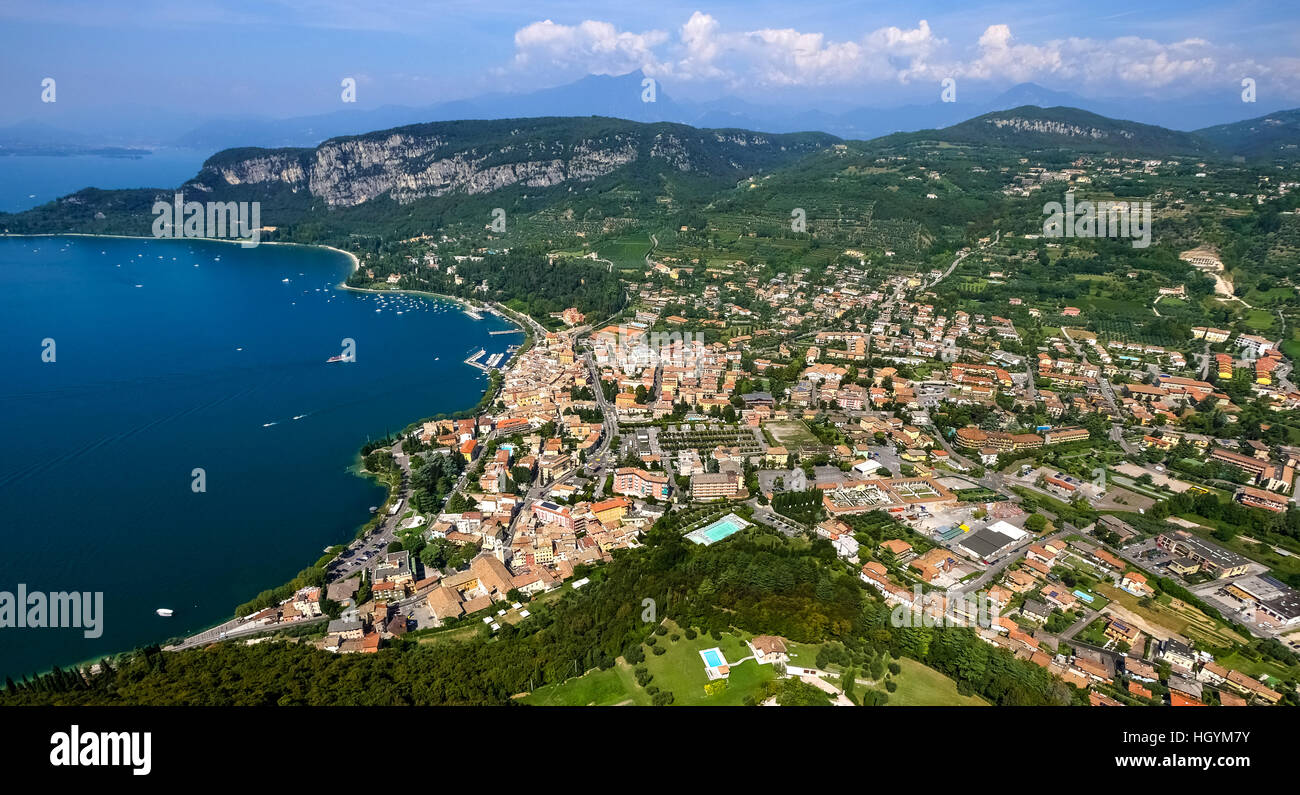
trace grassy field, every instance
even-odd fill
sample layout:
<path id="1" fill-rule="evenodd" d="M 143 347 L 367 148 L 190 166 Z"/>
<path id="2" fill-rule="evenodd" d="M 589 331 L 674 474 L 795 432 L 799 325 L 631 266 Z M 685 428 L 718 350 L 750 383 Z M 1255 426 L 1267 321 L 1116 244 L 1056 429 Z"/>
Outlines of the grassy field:
<path id="1" fill-rule="evenodd" d="M 805 445 L 818 445 L 818 440 L 802 421 L 793 420 L 789 421 L 768 423 L 764 426 L 765 430 L 769 431 L 778 444 L 792 450 L 797 449 Z"/>
<path id="2" fill-rule="evenodd" d="M 955 683 L 945 675 L 909 658 L 900 658 L 901 673 L 893 679 L 898 685 L 898 689 L 889 695 L 888 706 L 988 706 L 987 702 L 977 696 L 964 696 L 958 693 Z M 860 684 L 858 690 L 864 689 Z"/>
<path id="3" fill-rule="evenodd" d="M 1266 658 L 1257 661 L 1235 652 L 1216 661 L 1228 668 L 1238 670 L 1250 676 L 1255 677 L 1264 674 L 1279 679 L 1285 679 L 1294 678 L 1295 674 L 1284 665 L 1274 660 Z"/>
<path id="4" fill-rule="evenodd" d="M 1267 331 L 1273 327 L 1275 320 L 1274 315 L 1269 311 L 1262 309 L 1252 309 L 1247 311 L 1243 319 L 1244 324 L 1257 331 Z"/>
<path id="5" fill-rule="evenodd" d="M 621 662 L 613 668 L 604 671 L 596 670 L 558 685 L 549 685 L 538 689 L 522 699 L 525 703 L 538 706 L 612 706 L 626 704 L 649 705 L 650 698 L 636 686 L 630 666 Z"/>
<path id="6" fill-rule="evenodd" d="M 789 665 L 807 668 L 815 668 L 817 655 L 820 649 L 820 645 L 816 644 L 799 643 L 787 640 L 787 650 L 789 657 Z"/>
<path id="7" fill-rule="evenodd" d="M 947 676 L 914 660 L 904 657 L 896 661 L 901 667 L 900 673 L 892 678 L 899 688 L 889 695 L 887 706 L 988 706 L 987 702 L 978 696 L 964 696 L 958 693 L 955 683 Z M 787 649 L 790 655 L 790 665 L 805 667 L 816 667 L 816 658 L 821 645 L 787 642 Z M 884 682 L 873 685 L 865 684 L 868 675 L 859 667 L 856 672 L 856 678 L 862 680 L 855 686 L 859 694 L 868 689 L 884 690 Z M 839 666 L 830 665 L 828 673 L 835 674 L 827 680 L 841 688 Z"/>
<path id="8" fill-rule="evenodd" d="M 648 653 L 643 664 L 653 677 L 647 685 L 674 693 L 674 705 L 701 706 L 741 706 L 747 697 L 761 695 L 767 682 L 777 678 L 772 665 L 760 665 L 752 660 L 731 666 L 725 689 L 712 695 L 706 693 L 707 676 L 699 652 L 717 646 L 730 663 L 750 655 L 745 641 L 749 636 L 743 632 L 724 633 L 719 641 L 704 633 L 689 641 L 678 627 L 667 621 L 669 635 L 657 636 L 656 645 L 662 644 L 667 650 L 662 656 Z M 523 703 L 541 706 L 585 706 L 650 705 L 652 696 L 636 682 L 633 666 L 620 658 L 615 667 L 605 671 L 595 670 L 556 685 L 546 685 L 520 698 Z M 889 697 L 889 706 L 988 706 L 981 697 L 961 695 L 950 678 L 914 660 L 902 658 L 897 661 L 902 669 L 893 679 L 899 687 Z M 819 645 L 792 643 L 788 644 L 792 665 L 814 668 Z M 674 632 L 681 635 L 675 643 L 669 640 Z M 858 692 L 870 686 L 859 683 Z M 860 669 L 857 678 L 864 678 Z"/>
<path id="9" fill-rule="evenodd" d="M 670 634 L 656 637 L 656 644 L 668 649 L 663 655 L 654 655 L 647 646 L 645 665 L 652 677 L 648 685 L 674 693 L 674 705 L 701 705 L 738 706 L 743 704 L 747 696 L 760 694 L 765 683 L 775 678 L 776 673 L 772 666 L 759 664 L 752 660 L 731 666 L 725 689 L 710 696 L 704 689 L 708 681 L 700 651 L 718 647 L 729 663 L 751 655 L 741 634 L 724 633 L 719 641 L 704 633 L 688 640 L 681 629 L 670 622 L 665 622 Z M 521 699 L 524 703 L 545 706 L 576 706 L 649 705 L 652 696 L 636 683 L 633 666 L 620 659 L 615 667 L 605 671 L 596 670 L 559 684 L 539 688 Z M 674 632 L 681 635 L 676 642 L 669 640 Z"/>
<path id="10" fill-rule="evenodd" d="M 615 263 L 615 267 L 620 269 L 641 270 L 646 269 L 645 254 L 651 250 L 652 244 L 648 232 L 638 232 L 620 238 L 600 243 L 595 246 L 599 256 Z"/>
<path id="11" fill-rule="evenodd" d="M 1294 338 L 1285 340 L 1281 343 L 1281 348 L 1284 354 L 1289 358 L 1293 360 L 1300 358 L 1300 338 Z"/>

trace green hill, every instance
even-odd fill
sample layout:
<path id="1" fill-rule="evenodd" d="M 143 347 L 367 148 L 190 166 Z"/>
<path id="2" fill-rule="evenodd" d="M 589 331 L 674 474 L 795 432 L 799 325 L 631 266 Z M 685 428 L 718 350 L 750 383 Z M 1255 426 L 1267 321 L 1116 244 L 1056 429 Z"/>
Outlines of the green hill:
<path id="1" fill-rule="evenodd" d="M 1248 120 L 1200 129 L 1195 133 L 1223 150 L 1248 158 L 1269 158 L 1280 157 L 1292 160 L 1300 156 L 1300 109 L 1291 109 Z"/>

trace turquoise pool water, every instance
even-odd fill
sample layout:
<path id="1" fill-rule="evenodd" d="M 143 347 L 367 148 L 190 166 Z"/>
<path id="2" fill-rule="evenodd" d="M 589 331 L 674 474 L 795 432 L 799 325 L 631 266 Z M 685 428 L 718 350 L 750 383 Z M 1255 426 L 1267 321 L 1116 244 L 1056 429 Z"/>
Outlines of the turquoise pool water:
<path id="1" fill-rule="evenodd" d="M 704 536 L 712 541 L 718 541 L 742 529 L 741 526 L 728 519 L 723 519 L 711 525 L 703 531 Z"/>
<path id="2" fill-rule="evenodd" d="M 718 667 L 725 664 L 724 660 L 716 649 L 710 649 L 703 652 L 704 659 L 709 667 Z"/>
<path id="3" fill-rule="evenodd" d="M 687 534 L 686 538 L 695 543 L 708 545 L 724 539 L 748 526 L 748 523 L 734 514 L 729 514 L 706 526 L 693 531 Z"/>

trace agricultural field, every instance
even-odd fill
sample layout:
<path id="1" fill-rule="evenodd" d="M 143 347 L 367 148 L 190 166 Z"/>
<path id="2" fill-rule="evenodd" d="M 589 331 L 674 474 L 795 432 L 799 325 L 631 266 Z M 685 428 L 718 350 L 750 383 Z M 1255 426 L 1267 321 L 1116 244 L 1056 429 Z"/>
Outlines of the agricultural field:
<path id="1" fill-rule="evenodd" d="M 653 245 L 648 232 L 639 231 L 634 233 L 595 244 L 593 248 L 598 252 L 598 256 L 614 263 L 614 267 L 621 270 L 629 270 L 642 271 L 646 269 L 645 255 L 651 251 Z"/>
<path id="2" fill-rule="evenodd" d="M 660 447 L 667 452 L 674 453 L 681 450 L 692 449 L 703 452 L 711 450 L 718 446 L 739 447 L 743 453 L 756 453 L 760 451 L 761 446 L 753 429 L 747 426 L 707 426 L 671 425 L 660 432 L 658 439 Z"/>

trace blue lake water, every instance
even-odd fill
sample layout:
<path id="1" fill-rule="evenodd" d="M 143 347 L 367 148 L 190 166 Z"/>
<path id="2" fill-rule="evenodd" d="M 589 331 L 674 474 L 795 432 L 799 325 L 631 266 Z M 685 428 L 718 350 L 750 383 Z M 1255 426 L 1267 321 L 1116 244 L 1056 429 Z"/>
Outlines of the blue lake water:
<path id="1" fill-rule="evenodd" d="M 0 591 L 103 591 L 104 636 L 91 641 L 74 629 L 0 629 L 0 675 L 35 672 L 166 639 L 228 618 L 236 605 L 291 578 L 318 557 L 325 545 L 350 540 L 384 492 L 351 472 L 360 444 L 430 415 L 470 408 L 480 397 L 488 378 L 462 360 L 480 347 L 494 354 L 522 341 L 522 334 L 491 336 L 488 331 L 513 327 L 493 314 L 474 321 L 450 300 L 360 293 L 335 288 L 351 268 L 346 256 L 324 249 L 265 245 L 251 249 L 216 242 L 35 237 L 0 239 L 0 440 Z M 355 341 L 356 362 L 325 363 L 341 351 L 344 337 Z M 206 472 L 206 492 L 191 490 L 193 469 Z M 54 340 L 55 362 L 41 360 L 45 339 Z M 170 620 L 154 615 L 161 606 L 176 611 Z"/>
<path id="2" fill-rule="evenodd" d="M 58 156 L 9 155 L 0 157 L 0 212 L 16 212 L 28 209 L 91 186 L 103 189 L 128 188 L 175 188 L 194 176 L 211 152 L 177 149 L 155 151 L 137 158 L 108 157 L 93 155 Z"/>

